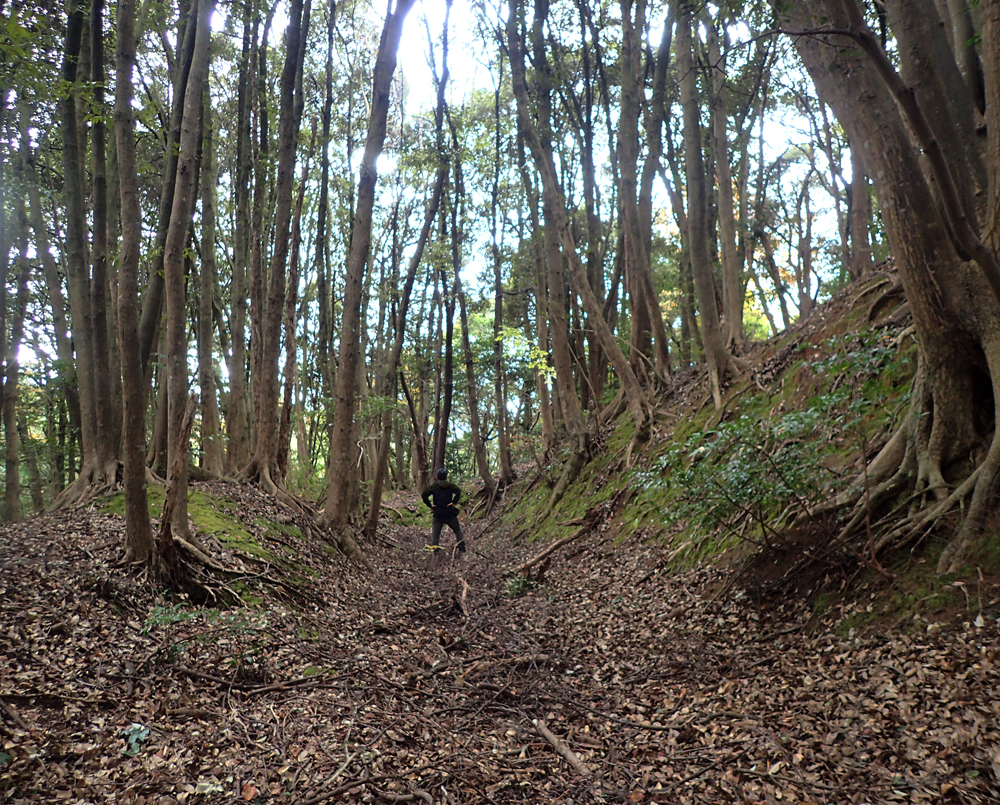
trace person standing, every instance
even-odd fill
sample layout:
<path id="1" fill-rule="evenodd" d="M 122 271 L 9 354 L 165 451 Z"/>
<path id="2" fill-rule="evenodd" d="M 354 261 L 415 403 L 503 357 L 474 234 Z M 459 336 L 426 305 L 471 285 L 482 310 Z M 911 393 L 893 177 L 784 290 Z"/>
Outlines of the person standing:
<path id="1" fill-rule="evenodd" d="M 447 480 L 447 470 L 443 466 L 437 470 L 436 479 L 422 494 L 422 501 L 432 509 L 433 518 L 432 537 L 430 547 L 430 551 L 438 551 L 440 534 L 443 525 L 448 525 L 455 534 L 459 552 L 464 554 L 467 549 L 463 533 L 458 518 L 458 510 L 457 505 L 461 497 L 461 490 L 459 486 Z"/>

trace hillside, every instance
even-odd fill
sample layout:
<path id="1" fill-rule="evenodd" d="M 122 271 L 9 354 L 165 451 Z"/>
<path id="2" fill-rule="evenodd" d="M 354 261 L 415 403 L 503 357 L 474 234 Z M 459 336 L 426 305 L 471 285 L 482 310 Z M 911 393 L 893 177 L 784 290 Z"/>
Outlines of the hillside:
<path id="1" fill-rule="evenodd" d="M 549 510 L 546 480 L 558 467 L 525 468 L 498 512 L 468 511 L 469 561 L 426 554 L 427 518 L 413 494 L 392 500 L 377 541 L 367 546 L 374 574 L 347 563 L 300 515 L 293 515 L 250 486 L 196 483 L 189 511 L 196 530 L 223 570 L 209 576 L 218 599 L 214 607 L 195 607 L 117 565 L 123 539 L 118 497 L 4 528 L 0 543 L 0 800 L 7 802 L 129 803 L 512 802 L 995 802 L 1000 796 L 1000 646 L 997 565 L 987 556 L 959 577 L 932 573 L 943 538 L 936 534 L 871 555 L 863 545 L 822 541 L 837 530 L 833 519 L 789 529 L 809 500 L 834 494 L 878 447 L 905 401 L 914 358 L 904 310 L 896 322 L 889 276 L 846 290 L 796 329 L 750 353 L 757 377 L 727 391 L 723 415 L 716 415 L 698 374 L 681 377 L 663 398 L 653 442 L 641 456 L 627 457 L 631 426 L 608 422 L 593 458 L 559 506 Z M 570 538 L 545 561 L 524 566 L 558 539 Z"/>

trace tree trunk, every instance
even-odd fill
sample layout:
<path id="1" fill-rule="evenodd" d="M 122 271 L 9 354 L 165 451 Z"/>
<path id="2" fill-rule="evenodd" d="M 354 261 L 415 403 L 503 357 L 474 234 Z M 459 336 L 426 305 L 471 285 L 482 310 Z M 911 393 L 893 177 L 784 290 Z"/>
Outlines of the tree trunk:
<path id="1" fill-rule="evenodd" d="M 868 185 L 868 179 L 860 153 L 861 149 L 851 146 L 851 164 L 852 168 L 850 222 L 851 262 L 850 274 L 854 279 L 858 279 L 872 271 L 874 267 L 869 233 L 869 229 L 872 219 L 872 208 Z"/>
<path id="2" fill-rule="evenodd" d="M 968 220 L 960 218 L 960 205 L 948 201 L 962 196 L 948 187 L 954 175 L 975 176 L 974 166 L 956 172 L 951 163 L 969 153 L 971 142 L 947 150 L 946 160 L 927 134 L 925 111 L 907 92 L 864 22 L 856 0 L 817 1 L 792 7 L 782 4 L 782 24 L 801 31 L 830 25 L 842 34 L 798 38 L 794 42 L 822 97 L 831 105 L 853 144 L 863 144 L 864 161 L 873 176 L 887 231 L 913 317 L 921 357 L 917 384 L 903 436 L 908 449 L 892 456 L 884 451 L 850 490 L 861 506 L 903 483 L 917 493 L 916 502 L 930 501 L 903 531 L 925 533 L 927 525 L 962 499 L 950 493 L 950 483 L 968 476 L 969 466 L 978 468 L 964 524 L 941 556 L 939 570 L 957 569 L 975 547 L 987 514 L 993 510 L 1000 476 L 1000 430 L 996 400 L 1000 398 L 1000 334 L 996 328 L 1000 307 L 992 290 L 989 258 L 997 259 L 997 230 L 986 226 L 975 263 L 964 260 L 958 250 L 978 240 Z M 992 69 L 984 64 L 988 85 L 995 93 L 1000 77 L 996 71 L 996 53 L 1000 51 L 1000 3 L 995 0 L 983 5 L 983 54 L 991 53 Z M 984 219 L 994 225 L 997 219 L 996 190 L 1000 166 L 996 151 L 1000 111 L 987 105 L 987 126 L 993 150 L 988 161 L 991 191 Z M 928 181 L 920 163 L 920 149 L 927 153 L 936 188 Z M 916 21 L 917 4 L 902 6 L 906 25 Z M 917 50 L 904 44 L 899 53 L 902 62 L 916 57 Z"/>
<path id="3" fill-rule="evenodd" d="M 723 282 L 723 305 L 725 321 L 725 342 L 728 349 L 743 342 L 743 310 L 745 298 L 737 252 L 736 218 L 728 132 L 728 102 L 726 66 L 725 56 L 720 47 L 718 33 L 714 24 L 707 24 L 709 59 L 712 71 L 713 98 L 711 108 L 713 150 L 715 154 L 717 196 L 719 208 L 719 235 Z"/>
<path id="4" fill-rule="evenodd" d="M 155 554 L 155 545 L 150 522 L 146 489 L 146 467 L 143 445 L 145 437 L 144 372 L 139 341 L 138 274 L 142 229 L 136 156 L 132 74 L 135 60 L 135 12 L 133 0 L 118 0 L 117 21 L 116 94 L 114 118 L 119 166 L 122 234 L 119 255 L 118 321 L 123 383 L 123 434 L 122 451 L 126 530 L 125 557 L 127 561 L 150 564 Z"/>
<path id="5" fill-rule="evenodd" d="M 503 326 L 503 293 L 501 240 L 498 218 L 505 211 L 501 209 L 499 186 L 501 176 L 502 136 L 501 111 L 501 87 L 499 81 L 494 94 L 494 130 L 495 134 L 491 183 L 492 214 L 490 220 L 491 242 L 490 248 L 494 275 L 493 360 L 494 404 L 496 408 L 497 424 L 497 442 L 500 471 L 499 486 L 503 488 L 513 482 L 515 478 L 511 456 L 510 437 L 510 428 L 506 403 L 502 334 Z M 500 78 L 502 78 L 503 60 L 499 64 Z"/>
<path id="6" fill-rule="evenodd" d="M 717 411 L 721 406 L 721 387 L 727 376 L 739 370 L 725 344 L 717 305 L 709 238 L 707 188 L 702 152 L 697 84 L 691 30 L 693 19 L 691 6 L 685 4 L 678 27 L 677 47 L 684 126 L 684 139 L 688 202 L 688 238 L 694 282 L 700 315 L 701 331 L 713 398 Z"/>
<path id="7" fill-rule="evenodd" d="M 187 342 L 187 317 L 185 279 L 185 248 L 188 241 L 196 193 L 202 95 L 203 87 L 208 75 L 211 14 L 214 6 L 213 0 L 198 0 L 194 53 L 184 95 L 176 179 L 164 252 L 164 287 L 167 321 L 166 363 L 167 367 L 168 434 L 167 466 L 172 473 L 177 466 L 176 489 L 177 501 L 172 513 L 172 534 L 187 539 L 191 538 L 187 515 L 187 464 L 179 461 L 179 457 L 187 455 L 188 447 L 184 442 L 184 419 L 188 401 Z"/>
<path id="8" fill-rule="evenodd" d="M 173 194 L 175 190 L 181 124 L 185 91 L 194 52 L 196 27 L 195 20 L 195 9 L 190 0 L 181 3 L 179 18 L 180 31 L 174 79 L 173 98 L 169 127 L 164 144 L 164 170 L 155 243 L 151 253 L 152 263 L 149 274 L 149 283 L 143 298 L 139 328 L 140 348 L 144 370 L 148 364 L 153 347 L 158 341 L 164 302 L 165 282 L 163 259 L 173 203 Z"/>
<path id="9" fill-rule="evenodd" d="M 208 86 L 206 81 L 202 107 L 203 118 L 201 184 L 202 216 L 201 269 L 199 273 L 200 285 L 198 304 L 198 372 L 201 401 L 201 439 L 203 468 L 214 476 L 221 476 L 223 469 L 222 438 L 218 403 L 216 394 L 213 340 L 213 309 L 217 284 L 215 251 L 216 229 L 215 215 L 216 176 L 213 110 Z"/>
<path id="10" fill-rule="evenodd" d="M 230 394 L 226 420 L 229 439 L 227 450 L 228 472 L 234 476 L 249 462 L 248 415 L 246 404 L 246 338 L 245 333 L 247 309 L 247 267 L 250 248 L 250 144 L 251 130 L 250 115 L 252 103 L 249 84 L 254 65 L 252 57 L 252 45 L 257 35 L 258 19 L 256 12 L 251 26 L 249 8 L 244 14 L 244 29 L 237 96 L 237 131 L 235 181 L 235 218 L 234 253 L 231 287 L 231 317 L 232 349 L 229 370 Z"/>
<path id="11" fill-rule="evenodd" d="M 455 167 L 456 198 L 452 210 L 451 222 L 452 228 L 452 268 L 454 272 L 454 295 L 459 298 L 461 337 L 465 364 L 470 423 L 470 436 L 477 467 L 484 486 L 485 493 L 492 499 L 496 489 L 496 484 L 491 473 L 482 434 L 479 412 L 478 380 L 469 335 L 466 300 L 460 276 L 462 261 L 461 244 L 464 239 L 464 233 L 458 222 L 462 217 L 462 202 L 464 191 L 464 184 L 460 159 L 456 160 Z M 457 155 L 459 149 L 459 144 L 453 128 L 453 146 Z"/>
<path id="12" fill-rule="evenodd" d="M 301 315 L 297 316 L 301 237 L 301 221 L 307 183 L 317 135 L 317 120 L 313 118 L 308 152 L 304 161 L 293 215 L 289 259 L 289 270 L 285 302 L 283 326 L 285 341 L 285 360 L 282 374 L 284 383 L 278 439 L 277 465 L 280 477 L 284 479 L 288 473 L 291 436 L 291 420 L 293 408 L 293 392 L 296 384 L 298 343 L 296 328 Z M 298 88 L 301 97 L 301 82 Z M 305 460 L 305 456 L 300 456 L 300 460 Z"/>
<path id="13" fill-rule="evenodd" d="M 266 302 L 263 306 L 264 320 L 259 324 L 261 341 L 259 372 L 259 400 L 255 399 L 254 419 L 257 425 L 257 439 L 254 457 L 243 476 L 253 478 L 267 491 L 273 494 L 284 493 L 283 482 L 278 464 L 279 411 L 278 369 L 290 242 L 296 144 L 302 109 L 302 98 L 298 78 L 304 57 L 309 14 L 309 0 L 303 7 L 302 0 L 292 0 L 289 10 L 289 21 L 286 31 L 286 54 L 280 84 L 278 170 L 275 191 L 275 216 L 273 249 L 270 264 Z M 282 494 L 285 501 L 294 504 L 292 497 Z"/>
<path id="14" fill-rule="evenodd" d="M 83 28 L 83 13 L 78 6 L 68 16 L 62 77 L 66 84 L 66 93 L 60 104 L 66 220 L 65 248 L 67 281 L 80 401 L 82 464 L 80 476 L 59 498 L 57 505 L 74 501 L 82 495 L 96 470 L 97 430 L 93 341 L 94 334 L 90 290 L 90 273 L 87 266 L 85 252 L 86 222 L 84 176 L 80 158 L 81 146 L 78 127 L 77 95 L 80 91 L 77 74 Z"/>
<path id="15" fill-rule="evenodd" d="M 359 338 L 362 286 L 369 255 L 377 173 L 377 162 L 385 140 L 390 87 L 397 60 L 397 53 L 405 17 L 415 0 L 397 0 L 394 9 L 387 14 L 378 50 L 373 78 L 372 99 L 368 131 L 361 168 L 345 283 L 333 427 L 332 432 L 328 491 L 322 519 L 332 530 L 348 552 L 358 552 L 347 530 L 349 518 L 354 512 L 348 503 L 351 475 L 354 471 L 354 417 L 356 406 L 358 366 L 360 361 Z"/>
<path id="16" fill-rule="evenodd" d="M 21 442 L 17 418 L 20 365 L 18 356 L 24 332 L 24 325 L 29 299 L 29 285 L 32 269 L 28 254 L 28 222 L 24 206 L 20 203 L 18 211 L 18 256 L 15 261 L 18 268 L 17 283 L 17 294 L 13 318 L 10 329 L 10 337 L 4 345 L 4 356 L 5 370 L 3 379 L 2 414 L 5 437 L 5 513 L 7 522 L 17 522 L 21 520 L 21 505 L 20 464 Z M 22 155 L 28 149 L 22 147 Z"/>
<path id="17" fill-rule="evenodd" d="M 93 328 L 94 388 L 97 425 L 96 466 L 98 483 L 105 488 L 113 486 L 116 478 L 118 441 L 114 438 L 115 431 L 113 414 L 107 307 L 108 277 L 108 218 L 106 141 L 104 121 L 105 105 L 104 35 L 104 0 L 93 0 L 91 11 L 91 65 L 93 88 L 92 157 L 93 163 L 93 222 L 91 256 L 93 268 L 90 287 Z"/>
<path id="18" fill-rule="evenodd" d="M 38 460 L 37 447 L 30 435 L 26 417 L 23 409 L 18 411 L 17 419 L 20 445 L 26 463 L 31 501 L 33 513 L 38 514 L 45 512 L 44 490 Z"/>

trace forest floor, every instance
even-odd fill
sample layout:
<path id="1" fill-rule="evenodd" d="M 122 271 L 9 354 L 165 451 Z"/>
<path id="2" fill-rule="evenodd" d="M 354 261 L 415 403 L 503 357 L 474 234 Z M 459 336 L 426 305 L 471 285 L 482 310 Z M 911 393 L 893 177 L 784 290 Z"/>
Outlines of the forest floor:
<path id="1" fill-rule="evenodd" d="M 508 803 L 672 802 L 709 803 L 1000 802 L 1000 640 L 997 590 L 964 586 L 967 607 L 853 630 L 871 606 L 848 596 L 819 608 L 805 600 L 718 596 L 726 577 L 720 569 L 669 575 L 664 549 L 634 540 L 616 544 L 596 533 L 560 550 L 540 585 L 507 572 L 542 547 L 514 544 L 502 530 L 472 522 L 468 560 L 425 553 L 426 528 L 387 528 L 368 552 L 379 570 L 366 574 L 308 539 L 294 545 L 303 569 L 299 585 L 277 582 L 276 562 L 209 541 L 215 558 L 234 569 L 231 587 L 269 584 L 259 608 L 204 609 L 169 599 L 116 564 L 123 540 L 121 519 L 91 509 L 40 517 L 0 531 L 0 803 L 297 803 L 345 802 Z M 274 504 L 246 487 L 229 487 L 249 530 L 276 516 Z M 272 530 L 259 536 L 277 551 L 285 539 Z"/>

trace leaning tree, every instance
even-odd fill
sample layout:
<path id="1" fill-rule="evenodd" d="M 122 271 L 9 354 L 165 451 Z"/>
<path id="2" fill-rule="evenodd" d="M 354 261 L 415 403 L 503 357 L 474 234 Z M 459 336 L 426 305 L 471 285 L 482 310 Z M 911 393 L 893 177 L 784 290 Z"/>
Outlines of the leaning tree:
<path id="1" fill-rule="evenodd" d="M 872 179 L 910 309 L 920 353 L 909 412 L 896 432 L 853 485 L 828 506 L 855 507 L 841 537 L 864 525 L 868 512 L 908 494 L 914 502 L 904 522 L 878 537 L 876 548 L 892 547 L 927 532 L 961 504 L 966 516 L 940 557 L 938 571 L 955 570 L 973 555 L 1000 489 L 1000 433 L 997 404 L 1000 388 L 1000 0 L 982 0 L 975 16 L 965 1 L 885 0 L 884 9 L 895 50 L 895 64 L 867 25 L 858 0 L 815 0 L 793 3 L 771 0 L 781 30 L 790 35 L 823 100 L 833 108 Z"/>

